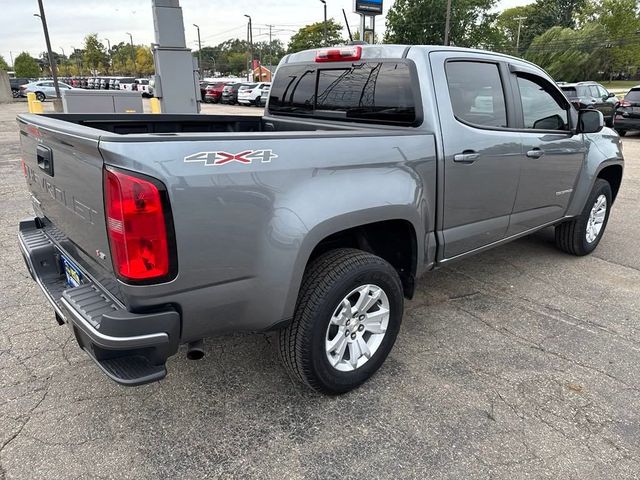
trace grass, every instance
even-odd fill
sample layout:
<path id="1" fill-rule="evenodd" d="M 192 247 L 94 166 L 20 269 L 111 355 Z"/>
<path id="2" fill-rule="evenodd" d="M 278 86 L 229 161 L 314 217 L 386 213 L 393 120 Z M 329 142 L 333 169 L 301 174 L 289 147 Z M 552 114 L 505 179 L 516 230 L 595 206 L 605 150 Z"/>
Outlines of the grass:
<path id="1" fill-rule="evenodd" d="M 630 80 L 628 81 L 622 81 L 602 82 L 602 84 L 606 89 L 611 90 L 617 89 L 620 90 L 624 89 L 627 90 L 635 86 L 640 85 L 640 80 Z"/>

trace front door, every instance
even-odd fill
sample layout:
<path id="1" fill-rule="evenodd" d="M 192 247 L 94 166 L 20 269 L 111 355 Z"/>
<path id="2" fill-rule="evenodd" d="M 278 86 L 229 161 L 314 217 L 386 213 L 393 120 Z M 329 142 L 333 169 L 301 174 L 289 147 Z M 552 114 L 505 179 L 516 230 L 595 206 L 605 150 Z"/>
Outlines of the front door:
<path id="1" fill-rule="evenodd" d="M 507 106 L 508 70 L 505 64 L 489 55 L 462 52 L 452 60 L 450 52 L 432 52 L 431 57 L 435 85 L 447 85 L 447 89 L 437 89 L 436 94 L 443 138 L 444 158 L 444 176 L 442 218 L 442 231 L 444 246 L 444 258 L 448 259 L 499 241 L 505 237 L 517 189 L 522 152 L 520 133 L 509 128 L 513 117 Z"/>
<path id="2" fill-rule="evenodd" d="M 582 135 L 571 132 L 572 109 L 569 103 L 557 87 L 547 79 L 533 73 L 515 72 L 512 77 L 512 82 L 516 87 L 516 107 L 521 125 L 523 150 L 522 167 L 517 195 L 509 228 L 508 235 L 515 235 L 559 219 L 565 215 L 579 173 L 585 157 L 585 149 Z"/>

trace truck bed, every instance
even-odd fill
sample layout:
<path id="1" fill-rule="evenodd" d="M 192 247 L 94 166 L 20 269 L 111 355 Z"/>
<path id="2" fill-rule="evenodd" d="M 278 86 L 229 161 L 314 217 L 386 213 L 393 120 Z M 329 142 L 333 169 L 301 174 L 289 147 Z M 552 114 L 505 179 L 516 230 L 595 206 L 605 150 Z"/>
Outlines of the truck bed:
<path id="1" fill-rule="evenodd" d="M 261 116 L 239 115 L 201 115 L 165 114 L 161 115 L 145 114 L 45 114 L 39 118 L 48 118 L 62 121 L 120 135 L 143 134 L 212 133 L 294 131 L 338 130 L 354 130 L 353 126 L 295 120 L 270 119 Z"/>

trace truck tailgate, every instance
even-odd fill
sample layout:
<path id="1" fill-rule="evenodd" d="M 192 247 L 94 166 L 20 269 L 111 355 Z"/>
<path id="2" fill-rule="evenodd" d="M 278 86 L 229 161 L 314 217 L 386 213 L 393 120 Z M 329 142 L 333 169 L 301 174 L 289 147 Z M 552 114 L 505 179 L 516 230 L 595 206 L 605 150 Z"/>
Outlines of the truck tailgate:
<path id="1" fill-rule="evenodd" d="M 53 125 L 50 119 L 33 115 L 20 115 L 18 119 L 22 152 L 28 186 L 37 215 L 44 219 L 53 236 L 63 241 L 65 250 L 91 271 L 106 274 L 113 279 L 113 271 L 106 232 L 103 199 L 103 161 L 98 149 L 99 139 L 95 131 L 82 126 L 58 122 Z"/>

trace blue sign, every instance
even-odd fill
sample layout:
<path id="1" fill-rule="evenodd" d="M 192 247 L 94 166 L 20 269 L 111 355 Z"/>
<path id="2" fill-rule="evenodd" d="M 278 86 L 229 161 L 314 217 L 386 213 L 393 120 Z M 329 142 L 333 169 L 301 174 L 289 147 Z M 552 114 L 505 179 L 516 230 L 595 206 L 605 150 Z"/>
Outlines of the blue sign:
<path id="1" fill-rule="evenodd" d="M 354 12 L 357 13 L 371 15 L 377 15 L 383 13 L 383 0 L 354 0 Z"/>

